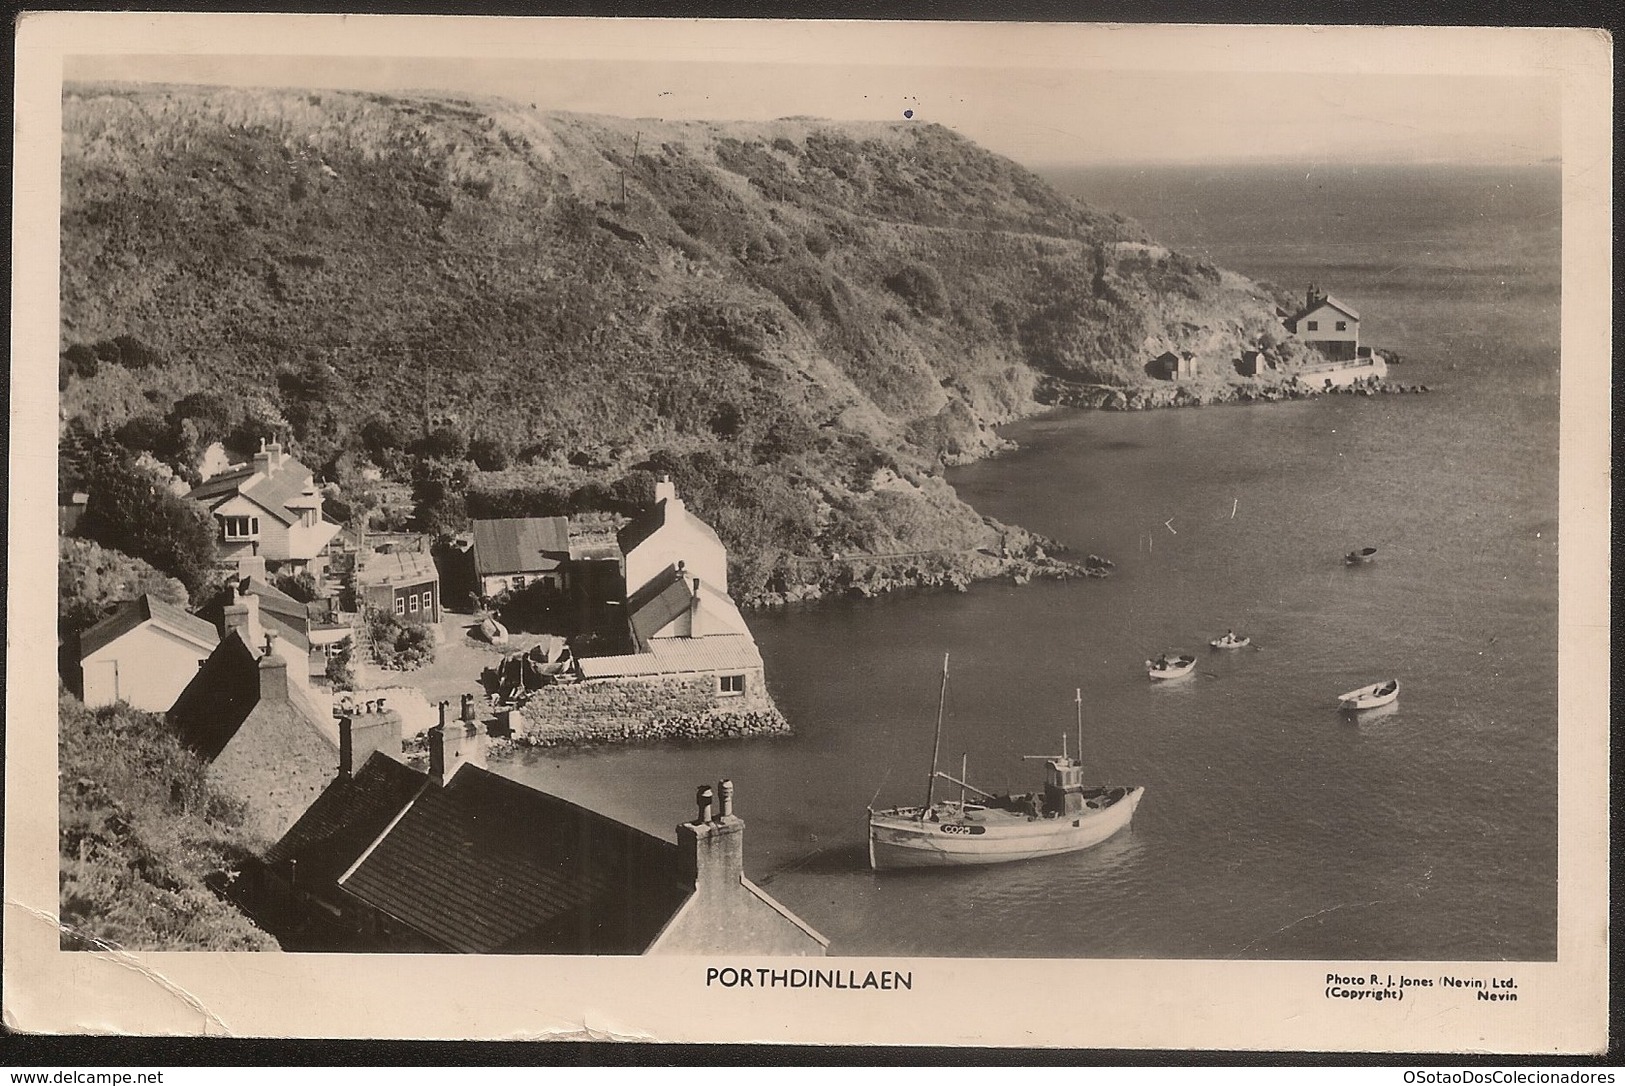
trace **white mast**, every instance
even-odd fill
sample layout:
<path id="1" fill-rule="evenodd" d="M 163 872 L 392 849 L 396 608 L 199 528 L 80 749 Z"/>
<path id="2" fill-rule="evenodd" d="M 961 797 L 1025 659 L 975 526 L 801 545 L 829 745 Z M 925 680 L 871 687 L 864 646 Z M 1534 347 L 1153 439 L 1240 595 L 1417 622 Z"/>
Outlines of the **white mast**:
<path id="1" fill-rule="evenodd" d="M 948 671 L 949 654 L 945 652 L 935 737 L 931 770 L 928 786 L 928 794 L 924 810 L 921 815 L 922 820 L 934 805 L 934 794 L 938 765 Z"/>
<path id="2" fill-rule="evenodd" d="M 1083 741 L 1082 706 L 1081 701 L 1081 688 L 1077 688 L 1075 698 L 1077 706 L 1078 724 L 1078 751 L 1080 766 Z"/>

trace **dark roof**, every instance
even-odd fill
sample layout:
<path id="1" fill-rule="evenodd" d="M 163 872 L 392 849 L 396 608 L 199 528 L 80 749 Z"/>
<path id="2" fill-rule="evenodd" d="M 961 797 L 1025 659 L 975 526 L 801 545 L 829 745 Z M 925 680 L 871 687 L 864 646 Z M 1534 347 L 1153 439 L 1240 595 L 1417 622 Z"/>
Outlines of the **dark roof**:
<path id="1" fill-rule="evenodd" d="M 198 615 L 212 624 L 224 634 L 224 610 L 234 602 L 239 591 L 243 589 L 257 597 L 261 627 L 303 648 L 309 649 L 309 605 L 300 602 L 263 580 L 250 576 L 228 583 L 212 596 L 199 611 Z"/>
<path id="2" fill-rule="evenodd" d="M 646 640 L 686 611 L 692 606 L 693 594 L 684 575 L 673 566 L 668 566 L 627 599 L 627 613 L 635 635 L 641 641 Z"/>
<path id="3" fill-rule="evenodd" d="M 254 474 L 256 470 L 251 462 L 232 467 L 205 480 L 186 495 L 194 500 L 205 501 L 237 492 L 242 482 Z"/>
<path id="4" fill-rule="evenodd" d="M 143 594 L 135 599 L 127 601 L 112 614 L 84 632 L 80 639 L 81 658 L 95 652 L 150 620 L 176 634 L 208 648 L 218 643 L 219 636 L 214 626 L 205 620 L 147 594 Z"/>
<path id="5" fill-rule="evenodd" d="M 253 501 L 284 523 L 291 523 L 297 517 L 288 510 L 288 503 L 302 494 L 313 478 L 311 470 L 293 457 L 285 455 L 279 467 L 261 475 L 253 462 L 233 467 L 204 481 L 187 494 L 189 498 L 214 504 L 216 499 L 239 493 Z"/>
<path id="6" fill-rule="evenodd" d="M 426 788 L 339 883 L 353 896 L 393 917 L 432 942 L 455 952 L 641 953 L 692 892 L 681 880 L 677 845 L 472 765 L 463 765 L 443 788 Z"/>
<path id="7" fill-rule="evenodd" d="M 182 741 L 207 761 L 216 758 L 259 702 L 259 678 L 256 654 L 234 630 L 231 635 L 224 638 L 183 690 L 168 713 L 168 719 L 178 730 Z"/>
<path id="8" fill-rule="evenodd" d="M 473 527 L 476 568 L 479 576 L 519 572 L 549 571 L 557 568 L 569 556 L 568 521 L 562 517 L 512 518 L 474 520 Z"/>
<path id="9" fill-rule="evenodd" d="M 428 781 L 427 775 L 375 750 L 354 777 L 336 777 L 281 839 L 263 857 L 268 865 L 297 860 L 300 881 L 310 878 L 331 882 L 348 869 Z"/>
<path id="10" fill-rule="evenodd" d="M 680 501 L 663 500 L 653 508 L 639 515 L 622 528 L 617 535 L 617 541 L 623 554 L 629 554 L 638 546 L 670 521 L 683 521 L 693 530 L 721 546 L 721 541 L 713 529 L 702 520 L 687 510 L 686 505 Z"/>
<path id="11" fill-rule="evenodd" d="M 1297 322 L 1316 310 L 1326 306 L 1339 310 L 1355 320 L 1360 320 L 1359 314 L 1350 307 L 1329 295 L 1320 298 L 1311 305 L 1307 305 L 1302 308 L 1290 318 L 1290 322 L 1295 326 Z"/>

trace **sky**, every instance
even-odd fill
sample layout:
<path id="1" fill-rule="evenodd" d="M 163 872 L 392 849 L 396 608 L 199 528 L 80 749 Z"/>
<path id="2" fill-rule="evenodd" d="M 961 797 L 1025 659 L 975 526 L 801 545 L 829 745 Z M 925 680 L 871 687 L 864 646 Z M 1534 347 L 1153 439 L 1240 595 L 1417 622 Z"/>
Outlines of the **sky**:
<path id="1" fill-rule="evenodd" d="M 430 44 L 417 37 L 363 42 L 371 55 L 330 55 L 344 41 L 322 41 L 329 54 L 270 55 L 231 51 L 68 57 L 64 78 L 153 80 L 185 83 L 427 91 L 506 98 L 541 108 L 671 119 L 762 120 L 786 116 L 936 122 L 1028 165 L 1207 163 L 1263 161 L 1524 163 L 1555 160 L 1561 152 L 1559 85 L 1530 65 L 1463 64 L 1464 48 L 1395 50 L 1399 61 L 1358 41 L 1246 37 L 1225 28 L 1183 28 L 1231 36 L 1158 38 L 1152 29 L 1063 27 L 1035 38 L 1035 27 L 993 24 L 981 35 L 968 35 L 964 25 L 914 34 L 898 23 L 856 39 L 840 35 L 864 23 L 798 30 L 807 24 L 771 24 L 788 30 L 764 42 L 756 26 L 742 38 L 692 21 L 674 21 L 671 34 L 527 37 L 501 20 L 470 20 L 490 26 L 490 33 Z M 1310 28 L 1273 28 L 1287 35 Z"/>

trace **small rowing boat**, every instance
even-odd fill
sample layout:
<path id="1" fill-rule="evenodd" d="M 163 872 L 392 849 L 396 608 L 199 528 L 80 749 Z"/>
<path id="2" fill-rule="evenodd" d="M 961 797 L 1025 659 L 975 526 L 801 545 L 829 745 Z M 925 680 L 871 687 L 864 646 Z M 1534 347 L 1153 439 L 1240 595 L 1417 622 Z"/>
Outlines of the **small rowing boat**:
<path id="1" fill-rule="evenodd" d="M 1390 679 L 1350 691 L 1340 696 L 1339 705 L 1340 709 L 1357 711 L 1372 709 L 1393 703 L 1397 699 L 1399 688 L 1398 679 Z"/>
<path id="2" fill-rule="evenodd" d="M 1169 656 L 1166 652 L 1154 660 L 1145 660 L 1148 674 L 1152 680 L 1168 680 L 1181 678 L 1191 673 L 1196 663 L 1196 657 L 1188 655 Z"/>
<path id="3" fill-rule="evenodd" d="M 1245 647 L 1250 644 L 1250 637 L 1239 637 L 1232 631 L 1228 631 L 1224 636 L 1210 640 L 1209 645 L 1214 649 L 1235 649 Z"/>
<path id="4" fill-rule="evenodd" d="M 1345 562 L 1350 565 L 1363 564 L 1372 561 L 1378 552 L 1376 547 L 1366 547 L 1358 550 L 1352 551 L 1345 555 Z"/>

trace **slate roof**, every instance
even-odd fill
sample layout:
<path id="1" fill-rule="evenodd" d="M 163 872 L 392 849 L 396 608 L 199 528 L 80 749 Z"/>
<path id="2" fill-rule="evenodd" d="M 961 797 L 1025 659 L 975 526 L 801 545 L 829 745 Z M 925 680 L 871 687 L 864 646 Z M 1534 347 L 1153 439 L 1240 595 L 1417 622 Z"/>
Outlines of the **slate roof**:
<path id="1" fill-rule="evenodd" d="M 348 869 L 427 783 L 428 775 L 375 750 L 353 777 L 336 777 L 281 839 L 263 857 L 267 865 L 297 860 L 300 881 L 315 879 L 331 882 Z"/>
<path id="2" fill-rule="evenodd" d="M 205 650 L 212 650 L 220 638 L 215 627 L 205 620 L 146 593 L 123 604 L 112 614 L 84 632 L 80 639 L 81 660 L 150 621 L 176 635 L 197 644 Z"/>
<path id="3" fill-rule="evenodd" d="M 463 765 L 442 788 L 427 787 L 338 883 L 361 901 L 388 914 L 434 944 L 458 953 L 641 953 L 692 892 L 681 880 L 677 845 L 472 765 Z"/>
<path id="4" fill-rule="evenodd" d="M 1313 312 L 1323 307 L 1329 306 L 1342 312 L 1357 322 L 1360 318 L 1359 314 L 1353 309 L 1330 295 L 1326 295 L 1311 305 L 1305 306 L 1290 318 L 1290 322 L 1295 326 L 1298 322 Z"/>
<path id="5" fill-rule="evenodd" d="M 697 637 L 675 637 L 653 638 L 648 641 L 649 651 L 635 654 L 581 659 L 576 662 L 585 679 L 738 671 L 763 667 L 763 661 L 754 640 L 747 635 L 732 633 Z"/>
<path id="6" fill-rule="evenodd" d="M 259 702 L 259 679 L 256 653 L 247 646 L 239 634 L 235 631 L 223 639 L 178 697 L 168 714 L 169 721 L 178 728 L 181 740 L 206 760 L 211 760 L 221 752 Z"/>
<path id="7" fill-rule="evenodd" d="M 228 584 L 208 600 L 198 614 L 224 633 L 224 609 L 233 603 L 239 591 L 245 590 L 257 597 L 261 627 L 306 650 L 310 648 L 309 634 L 310 618 L 309 605 L 300 602 L 260 578 L 249 576 Z"/>
<path id="8" fill-rule="evenodd" d="M 513 573 L 547 572 L 557 569 L 569 555 L 568 520 L 562 517 L 510 518 L 478 520 L 473 521 L 475 565 L 479 576 Z"/>
<path id="9" fill-rule="evenodd" d="M 680 501 L 674 502 L 668 499 L 660 502 L 652 509 L 636 517 L 618 532 L 617 540 L 623 554 L 630 554 L 635 548 L 670 522 L 683 522 L 692 530 L 722 547 L 721 541 L 713 529 L 702 520 L 687 510 L 686 505 Z"/>
<path id="10" fill-rule="evenodd" d="M 640 641 L 646 640 L 692 607 L 693 594 L 684 574 L 671 565 L 654 577 L 627 599 L 627 614 L 636 638 Z"/>
<path id="11" fill-rule="evenodd" d="M 284 457 L 279 468 L 262 475 L 252 463 L 235 466 L 206 480 L 189 492 L 188 497 L 212 506 L 228 496 L 239 493 L 259 505 L 283 524 L 292 524 L 299 516 L 290 511 L 290 502 L 298 508 L 311 508 L 317 503 L 315 497 L 304 499 L 303 494 L 312 485 L 313 475 L 310 469 L 293 457 Z"/>
<path id="12" fill-rule="evenodd" d="M 183 742 L 207 761 L 215 760 L 260 705 L 259 651 L 248 646 L 238 631 L 232 631 L 215 649 L 180 694 L 167 715 Z M 336 748 L 337 744 L 325 723 L 328 718 L 290 678 L 287 700 L 265 705 L 264 712 L 283 712 L 302 719 Z"/>

